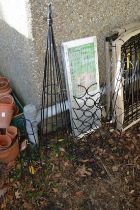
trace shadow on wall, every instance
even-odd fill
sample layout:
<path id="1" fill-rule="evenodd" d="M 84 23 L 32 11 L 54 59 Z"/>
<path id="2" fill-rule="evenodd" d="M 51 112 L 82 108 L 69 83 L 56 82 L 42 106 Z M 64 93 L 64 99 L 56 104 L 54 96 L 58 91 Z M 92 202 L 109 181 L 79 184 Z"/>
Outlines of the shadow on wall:
<path id="1" fill-rule="evenodd" d="M 31 103 L 38 104 L 39 100 L 39 93 L 37 90 L 37 86 L 38 82 L 35 76 L 34 67 L 32 62 L 34 58 L 34 45 L 33 41 L 27 38 L 9 25 L 3 20 L 2 19 L 2 13 L 0 10 L 0 74 L 7 76 L 10 80 L 11 84 L 12 87 L 19 96 L 24 102 L 26 104 Z"/>

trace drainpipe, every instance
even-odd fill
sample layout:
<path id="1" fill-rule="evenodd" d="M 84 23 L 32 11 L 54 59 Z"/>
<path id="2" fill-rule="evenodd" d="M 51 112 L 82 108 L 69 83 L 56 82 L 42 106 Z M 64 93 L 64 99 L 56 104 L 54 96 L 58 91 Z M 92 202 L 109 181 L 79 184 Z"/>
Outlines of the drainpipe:
<path id="1" fill-rule="evenodd" d="M 109 110 L 110 112 L 110 88 L 111 74 L 110 76 L 111 72 L 111 68 L 110 57 L 110 45 L 109 41 L 106 40 L 105 44 L 105 48 L 106 62 L 106 88 L 107 86 L 106 90 L 107 88 L 106 95 L 107 105 L 106 110 L 107 114 L 107 118 L 110 119 L 109 112 L 110 114 Z"/>

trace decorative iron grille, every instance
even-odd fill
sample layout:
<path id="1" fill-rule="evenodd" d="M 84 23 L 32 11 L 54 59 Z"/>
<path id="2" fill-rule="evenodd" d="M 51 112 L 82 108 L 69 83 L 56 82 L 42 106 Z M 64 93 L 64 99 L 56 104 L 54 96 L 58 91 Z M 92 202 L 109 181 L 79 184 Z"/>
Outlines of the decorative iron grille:
<path id="1" fill-rule="evenodd" d="M 123 90 L 124 94 L 124 108 L 125 106 L 124 113 L 124 125 L 125 127 L 132 123 L 133 121 L 137 121 L 140 117 L 140 34 L 139 34 L 135 36 L 134 36 L 124 43 L 121 49 L 122 57 L 124 60 L 124 86 Z"/>

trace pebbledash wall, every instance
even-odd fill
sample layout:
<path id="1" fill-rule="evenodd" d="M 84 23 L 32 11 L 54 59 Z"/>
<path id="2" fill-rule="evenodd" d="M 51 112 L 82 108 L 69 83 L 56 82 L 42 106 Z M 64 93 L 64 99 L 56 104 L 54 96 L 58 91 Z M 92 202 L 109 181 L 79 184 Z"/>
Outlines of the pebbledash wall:
<path id="1" fill-rule="evenodd" d="M 46 22 L 47 12 L 48 0 L 0 0 L 0 73 L 9 77 L 12 86 L 19 96 L 24 100 L 25 104 L 31 103 L 36 104 L 39 108 L 41 101 L 42 82 L 43 76 L 44 62 L 47 33 L 47 20 Z M 52 0 L 53 16 L 53 25 L 58 52 L 60 52 L 60 47 L 62 42 L 90 36 L 97 36 L 98 44 L 99 65 L 100 73 L 100 81 L 103 81 L 105 76 L 105 56 L 104 41 L 106 36 L 110 35 L 111 31 L 115 28 L 121 27 L 130 23 L 140 21 L 140 2 L 136 0 L 65 0 Z"/>

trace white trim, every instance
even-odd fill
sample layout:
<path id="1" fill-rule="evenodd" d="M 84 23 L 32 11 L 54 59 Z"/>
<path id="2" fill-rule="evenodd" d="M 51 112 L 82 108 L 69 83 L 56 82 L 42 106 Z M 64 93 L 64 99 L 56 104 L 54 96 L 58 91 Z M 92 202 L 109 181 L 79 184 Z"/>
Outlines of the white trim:
<path id="1" fill-rule="evenodd" d="M 112 42 L 112 53 L 113 59 L 112 66 L 113 78 L 115 78 L 113 89 L 113 92 L 117 93 L 118 90 L 119 92 L 118 96 L 116 93 L 116 101 L 112 103 L 116 104 L 116 108 L 115 112 L 117 112 L 113 115 L 117 115 L 115 117 L 117 116 L 117 129 L 122 130 L 123 125 L 124 121 L 124 112 L 123 87 L 123 78 L 121 82 L 118 82 L 117 75 L 119 75 L 119 74 L 121 67 L 121 49 L 122 45 L 126 42 L 132 37 L 140 33 L 140 22 L 138 25 L 138 23 L 134 26 L 136 27 L 130 28 L 128 27 L 129 30 L 124 33 L 121 34 L 116 40 Z M 127 129 L 134 124 L 136 124 L 134 123 L 140 120 L 138 119 L 125 128 L 124 127 L 123 131 Z M 116 88 L 116 83 L 118 83 L 117 87 Z M 138 26 L 139 28 L 139 29 L 137 28 Z"/>

